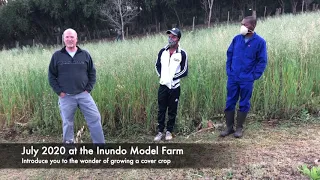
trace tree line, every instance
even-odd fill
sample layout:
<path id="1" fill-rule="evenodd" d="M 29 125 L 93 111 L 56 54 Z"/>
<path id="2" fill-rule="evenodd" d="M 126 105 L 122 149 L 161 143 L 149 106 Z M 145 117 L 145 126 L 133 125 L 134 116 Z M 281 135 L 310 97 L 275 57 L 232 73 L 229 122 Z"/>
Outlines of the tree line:
<path id="1" fill-rule="evenodd" d="M 142 34 L 163 31 L 174 26 L 183 28 L 195 25 L 212 27 L 215 23 L 232 22 L 237 22 L 247 15 L 253 15 L 260 18 L 288 13 L 295 13 L 318 10 L 319 6 L 320 0 L 0 0 L 0 45 L 7 48 L 14 47 L 18 45 L 33 45 L 39 43 L 47 45 L 61 43 L 61 34 L 65 29 L 70 28 L 77 30 L 79 41 L 85 41 L 106 38 L 114 39 L 117 34 L 117 30 L 121 32 L 123 40 L 126 35 L 140 35 Z"/>

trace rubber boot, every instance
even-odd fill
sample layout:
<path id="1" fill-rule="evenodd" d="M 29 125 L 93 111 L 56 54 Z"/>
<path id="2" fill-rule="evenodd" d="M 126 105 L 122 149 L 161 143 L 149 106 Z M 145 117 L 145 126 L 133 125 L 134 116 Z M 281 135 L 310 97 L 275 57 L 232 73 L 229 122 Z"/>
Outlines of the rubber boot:
<path id="1" fill-rule="evenodd" d="M 243 125 L 245 121 L 247 114 L 247 112 L 242 112 L 238 111 L 237 115 L 237 119 L 236 132 L 234 133 L 234 137 L 239 138 L 243 136 Z"/>
<path id="2" fill-rule="evenodd" d="M 221 132 L 220 135 L 222 137 L 228 136 L 229 135 L 235 132 L 233 127 L 234 125 L 234 119 L 235 111 L 225 111 L 226 122 L 227 128 L 227 129 Z"/>

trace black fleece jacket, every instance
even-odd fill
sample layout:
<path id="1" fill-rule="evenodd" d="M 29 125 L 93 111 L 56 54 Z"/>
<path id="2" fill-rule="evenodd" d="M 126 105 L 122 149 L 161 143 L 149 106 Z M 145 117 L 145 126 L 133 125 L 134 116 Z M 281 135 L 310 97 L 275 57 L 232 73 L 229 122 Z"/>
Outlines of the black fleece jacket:
<path id="1" fill-rule="evenodd" d="M 70 94 L 77 94 L 82 92 L 86 90 L 86 91 L 91 92 L 96 81 L 96 71 L 92 59 L 90 55 L 87 51 L 83 50 L 78 47 L 78 49 L 73 58 L 69 54 L 64 47 L 60 50 L 55 52 L 52 57 L 49 67 L 48 75 L 49 83 L 55 93 L 59 95 L 62 92 Z"/>

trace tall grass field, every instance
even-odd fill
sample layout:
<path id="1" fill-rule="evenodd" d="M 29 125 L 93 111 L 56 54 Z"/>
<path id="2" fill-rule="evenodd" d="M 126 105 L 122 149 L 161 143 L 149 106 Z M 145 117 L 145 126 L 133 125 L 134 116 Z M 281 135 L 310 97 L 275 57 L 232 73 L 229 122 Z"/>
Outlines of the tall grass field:
<path id="1" fill-rule="evenodd" d="M 274 118 L 283 118 L 289 119 L 304 111 L 312 113 L 319 110 L 320 88 L 320 12 L 296 15 L 287 15 L 258 21 L 256 32 L 267 40 L 268 52 L 268 65 L 262 78 L 255 82 L 250 113 L 259 115 L 265 119 Z M 81 48 L 88 50 L 91 54 L 97 70 L 97 82 L 91 94 L 95 100 L 101 113 L 104 128 L 106 133 L 118 133 L 125 135 L 135 132 L 150 133 L 156 131 L 157 117 L 157 91 L 160 83 L 155 70 L 155 63 L 159 50 L 167 44 L 167 36 L 164 30 L 162 34 L 154 35 L 122 42 L 105 42 L 86 44 L 80 44 Z M 36 130 L 46 133 L 58 133 L 62 131 L 60 115 L 58 105 L 58 98 L 49 85 L 47 76 L 49 63 L 53 52 L 61 47 L 44 48 L 38 47 L 7 50 L 0 51 L 0 120 L 2 127 L 11 127 L 15 122 L 28 123 Z M 226 82 L 227 78 L 225 70 L 226 56 L 226 51 L 233 37 L 239 33 L 240 23 L 231 25 L 220 25 L 209 29 L 197 30 L 193 32 L 182 30 L 181 47 L 188 53 L 189 75 L 181 81 L 181 92 L 177 120 L 177 131 L 184 132 L 193 130 L 194 122 L 205 121 L 224 112 L 226 97 Z M 76 114 L 75 130 L 86 123 L 79 110 Z"/>

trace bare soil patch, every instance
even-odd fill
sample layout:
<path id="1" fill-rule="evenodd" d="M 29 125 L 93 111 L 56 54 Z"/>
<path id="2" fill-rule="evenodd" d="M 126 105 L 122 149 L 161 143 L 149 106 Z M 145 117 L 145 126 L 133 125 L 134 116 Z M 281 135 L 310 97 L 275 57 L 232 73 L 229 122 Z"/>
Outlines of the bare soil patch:
<path id="1" fill-rule="evenodd" d="M 218 137 L 219 130 L 201 132 L 193 135 L 185 136 L 179 135 L 173 140 L 177 142 L 198 143 L 207 143 L 228 144 L 234 156 L 234 162 L 230 162 L 231 166 L 226 168 L 208 168 L 192 169 L 188 168 L 184 169 L 0 169 L 0 179 L 300 179 L 308 179 L 299 172 L 297 168 L 302 164 L 315 165 L 315 160 L 320 158 L 320 123 L 312 124 L 289 127 L 279 126 L 259 125 L 259 128 L 248 125 L 249 128 L 245 131 L 244 137 L 240 139 L 236 139 L 231 136 L 224 138 Z M 11 135 L 15 132 L 3 131 L 0 134 L 0 142 L 60 142 L 60 135 L 55 137 L 23 134 L 19 134 Z M 152 142 L 153 136 L 143 136 L 136 140 L 142 142 Z M 125 140 L 135 142 L 134 137 Z M 116 142 L 122 142 L 118 138 Z"/>

